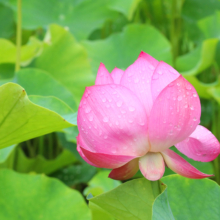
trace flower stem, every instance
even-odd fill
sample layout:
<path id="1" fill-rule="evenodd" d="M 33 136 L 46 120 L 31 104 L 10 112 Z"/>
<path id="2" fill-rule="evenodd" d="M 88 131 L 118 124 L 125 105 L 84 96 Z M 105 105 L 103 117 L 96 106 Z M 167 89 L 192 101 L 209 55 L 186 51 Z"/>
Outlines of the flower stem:
<path id="1" fill-rule="evenodd" d="M 21 51 L 21 47 L 22 31 L 21 27 L 22 23 L 22 19 L 21 4 L 22 0 L 17 0 L 17 23 L 16 40 L 16 46 L 17 48 L 16 53 L 16 57 L 15 72 L 19 71 L 20 67 Z"/>

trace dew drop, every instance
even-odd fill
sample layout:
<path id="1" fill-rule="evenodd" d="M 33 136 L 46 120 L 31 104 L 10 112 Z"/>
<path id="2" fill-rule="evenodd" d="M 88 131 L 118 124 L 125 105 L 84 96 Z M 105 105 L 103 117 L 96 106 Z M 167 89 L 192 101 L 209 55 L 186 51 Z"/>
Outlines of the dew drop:
<path id="1" fill-rule="evenodd" d="M 89 121 L 93 121 L 93 116 L 91 114 L 88 119 Z"/>
<path id="2" fill-rule="evenodd" d="M 197 121 L 197 118 L 195 117 L 193 117 L 193 121 Z"/>
<path id="3" fill-rule="evenodd" d="M 163 73 L 160 69 L 158 72 L 161 76 Z"/>
<path id="4" fill-rule="evenodd" d="M 91 108 L 90 107 L 86 107 L 85 109 L 85 113 L 89 113 L 91 110 Z"/>
<path id="5" fill-rule="evenodd" d="M 104 135 L 104 139 L 107 139 L 109 137 L 106 135 Z"/>
<path id="6" fill-rule="evenodd" d="M 122 110 L 121 113 L 124 114 L 127 112 L 124 110 Z"/>
<path id="7" fill-rule="evenodd" d="M 139 79 L 137 77 L 134 81 L 134 83 L 138 83 L 139 81 Z"/>
<path id="8" fill-rule="evenodd" d="M 173 135 L 173 130 L 170 130 L 169 133 L 169 135 Z"/>
<path id="9" fill-rule="evenodd" d="M 178 98 L 178 101 L 180 101 L 182 100 L 182 96 L 178 96 L 177 100 Z"/>
<path id="10" fill-rule="evenodd" d="M 102 98 L 102 102 L 106 102 L 106 98 Z"/>
<path id="11" fill-rule="evenodd" d="M 190 109 L 193 110 L 194 110 L 194 108 L 191 104 Z"/>
<path id="12" fill-rule="evenodd" d="M 117 121 L 114 123 L 117 125 L 119 125 L 119 122 Z"/>
<path id="13" fill-rule="evenodd" d="M 149 65 L 149 68 L 152 70 L 154 70 L 154 66 L 153 65 Z"/>
<path id="14" fill-rule="evenodd" d="M 152 78 L 154 79 L 152 80 L 157 80 L 159 78 L 158 74 L 154 74 Z"/>
<path id="15" fill-rule="evenodd" d="M 191 86 L 189 85 L 187 85 L 186 88 L 187 90 L 191 90 Z"/>
<path id="16" fill-rule="evenodd" d="M 112 99 L 110 99 L 107 101 L 112 102 Z"/>
<path id="17" fill-rule="evenodd" d="M 105 123 L 109 121 L 110 120 L 106 117 L 104 117 L 103 119 L 103 123 L 104 121 Z"/>
<path id="18" fill-rule="evenodd" d="M 193 93 L 193 97 L 197 97 L 197 94 L 195 93 Z"/>
<path id="19" fill-rule="evenodd" d="M 177 83 L 177 86 L 180 86 L 180 83 Z"/>
<path id="20" fill-rule="evenodd" d="M 145 124 L 145 122 L 140 122 L 139 124 L 142 126 L 146 125 Z"/>
<path id="21" fill-rule="evenodd" d="M 115 154 L 116 152 L 116 150 L 114 149 L 112 149 L 112 153 Z"/>
<path id="22" fill-rule="evenodd" d="M 130 106 L 129 109 L 129 111 L 133 112 L 134 110 L 135 112 L 135 107 Z"/>
<path id="23" fill-rule="evenodd" d="M 116 103 L 117 107 L 121 107 L 123 102 L 121 101 L 119 101 Z"/>
<path id="24" fill-rule="evenodd" d="M 131 119 L 128 120 L 129 123 L 133 123 L 133 120 Z"/>

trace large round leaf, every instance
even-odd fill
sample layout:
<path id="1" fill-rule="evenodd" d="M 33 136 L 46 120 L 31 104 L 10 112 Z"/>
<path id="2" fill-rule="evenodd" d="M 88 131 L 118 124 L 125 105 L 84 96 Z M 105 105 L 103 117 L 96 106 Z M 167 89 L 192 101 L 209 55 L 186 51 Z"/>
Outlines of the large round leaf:
<path id="1" fill-rule="evenodd" d="M 219 219 L 220 213 L 220 189 L 219 185 L 215 182 L 211 180 L 207 179 L 197 180 L 185 178 L 178 175 L 173 175 L 162 178 L 162 182 L 164 182 L 168 187 L 168 195 L 169 201 L 174 217 L 179 220 L 194 219 L 204 220 L 211 219 L 215 220 Z"/>
<path id="2" fill-rule="evenodd" d="M 91 73 L 91 69 L 89 63 L 86 50 L 78 43 L 76 41 L 72 35 L 62 27 L 55 25 L 51 25 L 49 31 L 49 38 L 45 40 L 49 43 L 45 48 L 41 56 L 37 58 L 34 65 L 40 69 L 45 70 L 59 82 L 64 85 L 67 89 L 73 93 L 77 101 L 80 101 L 82 95 L 85 89 L 85 86 L 88 86 L 94 84 L 94 77 Z"/>
<path id="3" fill-rule="evenodd" d="M 0 148 L 6 147 L 11 145 L 17 143 L 39 136 L 73 126 L 75 122 L 75 116 L 71 109 L 63 103 L 57 99 L 47 98 L 41 99 L 36 97 L 35 100 L 42 104 L 49 108 L 48 109 L 39 106 L 33 103 L 29 100 L 25 91 L 22 87 L 16 84 L 12 83 L 7 83 L 7 84 L 0 86 L 0 106 L 2 106 L 0 113 Z M 53 109 L 57 108 L 58 114 L 55 112 L 50 110 L 49 106 L 50 104 Z M 59 115 L 60 112 L 65 118 Z M 61 104 L 64 107 L 60 108 Z M 66 121 L 70 119 L 70 122 Z"/>
<path id="4" fill-rule="evenodd" d="M 154 220 L 161 220 L 160 216 L 168 216 L 172 220 L 172 213 L 170 210 L 168 201 L 166 195 L 166 193 L 162 199 L 158 198 L 166 192 L 166 186 L 159 181 L 149 181 L 143 178 L 132 180 L 123 184 L 112 190 L 95 197 L 94 197 L 89 200 L 90 206 L 92 202 L 95 206 L 90 207 L 95 209 L 92 213 L 98 216 L 97 212 L 101 211 L 104 215 L 103 210 L 117 219 L 124 220 L 152 220 L 152 214 Z M 158 214 L 157 212 L 153 214 L 153 210 L 159 210 L 165 212 Z M 154 203 L 156 206 L 153 208 Z M 168 217 L 163 219 L 169 219 Z"/>
<path id="5" fill-rule="evenodd" d="M 118 12 L 122 13 L 129 19 L 131 19 L 136 8 L 140 0 L 98 0 L 90 1 L 92 0 L 69 1 L 68 0 L 62 1 L 46 0 L 48 1 L 40 0 L 22 0 L 22 17 L 23 15 L 22 24 L 23 28 L 28 29 L 35 29 L 39 27 L 46 27 L 51 24 L 54 23 L 64 26 L 67 26 L 77 39 L 86 39 L 92 31 L 96 29 L 101 27 L 107 19 L 112 19 L 117 16 Z M 13 9 L 16 9 L 16 0 L 11 0 L 10 4 Z"/>
<path id="6" fill-rule="evenodd" d="M 104 63 L 110 72 L 115 66 L 122 69 L 125 69 L 135 61 L 142 50 L 159 60 L 163 60 L 166 62 L 171 63 L 171 49 L 170 44 L 166 38 L 157 30 L 153 27 L 148 25 L 133 24 L 125 27 L 122 33 L 113 34 L 108 38 L 104 40 L 90 41 L 84 41 L 83 45 L 84 44 L 88 51 L 89 57 L 91 58 L 91 62 L 93 73 L 96 74 L 100 62 Z"/>
<path id="7" fill-rule="evenodd" d="M 67 187 L 59 181 L 55 179 L 49 178 L 44 175 L 35 175 L 19 174 L 13 171 L 9 170 L 0 170 L 0 180 L 1 184 L 0 197 L 0 207 L 1 205 L 0 218 L 2 220 L 30 220 L 50 219 L 57 220 L 64 219 L 69 220 L 73 219 L 80 220 L 90 220 L 90 213 L 88 208 L 83 198 L 78 191 L 73 190 Z"/>
<path id="8" fill-rule="evenodd" d="M 75 103 L 73 94 L 59 82 L 53 78 L 50 74 L 45 71 L 43 71 L 38 69 L 30 68 L 26 68 L 28 69 L 23 69 L 17 72 L 14 80 L 13 81 L 17 83 L 23 87 L 29 95 L 49 96 L 53 96 L 58 98 L 63 101 L 67 104 L 74 110 L 76 110 L 76 103 Z"/>

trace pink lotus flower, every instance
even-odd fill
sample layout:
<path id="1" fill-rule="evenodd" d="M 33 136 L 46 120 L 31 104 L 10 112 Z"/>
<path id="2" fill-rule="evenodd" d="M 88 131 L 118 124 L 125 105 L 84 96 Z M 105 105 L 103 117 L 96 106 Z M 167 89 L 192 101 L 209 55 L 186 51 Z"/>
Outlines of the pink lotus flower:
<path id="1" fill-rule="evenodd" d="M 150 180 L 158 180 L 163 176 L 165 169 L 165 165 L 175 172 L 185 177 L 198 179 L 212 176 L 203 173 L 196 169 L 176 153 L 169 149 L 173 145 L 181 152 L 190 158 L 198 161 L 207 162 L 215 159 L 220 154 L 220 148 L 219 143 L 213 134 L 200 124 L 201 107 L 199 98 L 197 93 L 193 86 L 186 80 L 174 69 L 170 66 L 162 61 L 159 62 L 149 55 L 143 52 L 141 52 L 137 60 L 124 71 L 116 68 L 110 74 L 102 63 L 100 65 L 95 84 L 95 86 L 87 87 L 80 103 L 78 114 L 78 122 L 79 134 L 77 138 L 77 149 L 79 153 L 86 162 L 97 167 L 113 169 L 109 175 L 110 178 L 121 180 L 129 179 L 140 169 L 144 177 Z"/>

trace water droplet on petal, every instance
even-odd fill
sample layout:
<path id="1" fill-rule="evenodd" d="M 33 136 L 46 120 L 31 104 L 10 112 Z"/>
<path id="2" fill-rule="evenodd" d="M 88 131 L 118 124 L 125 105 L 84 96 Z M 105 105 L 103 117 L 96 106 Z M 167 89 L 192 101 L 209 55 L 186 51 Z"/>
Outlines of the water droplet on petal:
<path id="1" fill-rule="evenodd" d="M 197 118 L 195 117 L 193 117 L 193 121 L 197 121 Z"/>
<path id="2" fill-rule="evenodd" d="M 104 135 L 104 139 L 107 139 L 109 137 L 106 135 Z"/>
<path id="3" fill-rule="evenodd" d="M 102 98 L 102 102 L 106 102 L 106 98 Z"/>
<path id="4" fill-rule="evenodd" d="M 121 101 L 119 101 L 116 103 L 117 107 L 121 107 L 123 102 Z"/>
<path id="5" fill-rule="evenodd" d="M 182 96 L 178 96 L 177 100 L 178 98 L 178 101 L 180 101 L 182 100 Z"/>
<path id="6" fill-rule="evenodd" d="M 133 112 L 134 110 L 135 112 L 135 107 L 130 106 L 129 109 L 129 111 Z"/>
<path id="7" fill-rule="evenodd" d="M 177 86 L 180 86 L 180 83 L 177 83 Z"/>
<path id="8" fill-rule="evenodd" d="M 139 79 L 137 77 L 134 81 L 134 83 L 138 83 L 139 81 Z"/>
<path id="9" fill-rule="evenodd" d="M 159 75 L 157 74 L 153 74 L 153 78 L 152 76 L 153 80 L 157 80 L 159 77 Z"/>
<path id="10" fill-rule="evenodd" d="M 194 110 L 194 108 L 191 104 L 190 109 L 193 110 Z"/>
<path id="11" fill-rule="evenodd" d="M 110 120 L 106 117 L 104 117 L 103 119 L 103 123 L 104 121 L 105 123 L 109 121 Z"/>
<path id="12" fill-rule="evenodd" d="M 191 86 L 188 84 L 187 86 L 186 84 L 186 89 L 189 90 L 191 90 Z"/>
<path id="13" fill-rule="evenodd" d="M 91 114 L 88 119 L 89 121 L 93 121 L 93 116 Z"/>
<path id="14" fill-rule="evenodd" d="M 154 70 L 154 66 L 153 65 L 149 65 L 149 68 L 152 70 Z"/>
<path id="15" fill-rule="evenodd" d="M 160 69 L 158 72 L 161 76 L 163 73 Z"/>
<path id="16" fill-rule="evenodd" d="M 129 123 L 133 123 L 133 120 L 131 119 L 128 120 Z"/>
<path id="17" fill-rule="evenodd" d="M 87 106 L 85 109 L 85 113 L 89 113 L 91 110 L 91 108 Z"/>
<path id="18" fill-rule="evenodd" d="M 197 94 L 195 93 L 193 93 L 193 97 L 197 97 Z"/>
<path id="19" fill-rule="evenodd" d="M 124 114 L 127 112 L 124 110 L 122 110 L 121 113 Z"/>

